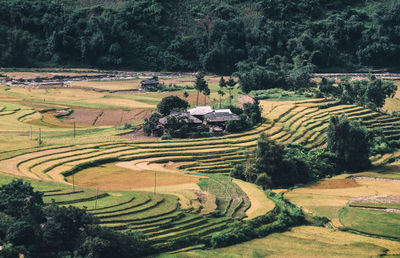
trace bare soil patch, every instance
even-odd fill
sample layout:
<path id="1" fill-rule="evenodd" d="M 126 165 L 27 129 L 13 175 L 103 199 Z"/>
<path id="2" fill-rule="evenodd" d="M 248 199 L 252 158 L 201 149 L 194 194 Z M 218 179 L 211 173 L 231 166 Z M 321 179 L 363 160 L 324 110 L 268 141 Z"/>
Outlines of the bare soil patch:
<path id="1" fill-rule="evenodd" d="M 79 125 L 95 125 L 95 123 L 98 118 L 102 113 L 103 112 L 102 110 L 90 109 L 74 109 L 74 112 L 70 115 L 66 117 L 62 120 L 66 123 L 72 123 L 76 122 Z"/>
<path id="2" fill-rule="evenodd" d="M 134 131 L 134 132 L 122 135 L 123 138 L 130 140 L 136 141 L 149 140 L 153 141 L 158 139 L 159 138 L 155 137 L 145 135 L 145 134 L 141 128 Z"/>
<path id="3" fill-rule="evenodd" d="M 253 104 L 255 101 L 253 98 L 248 95 L 243 94 L 245 95 L 240 95 L 238 99 L 238 101 L 241 107 L 243 107 L 244 104 L 247 103 Z"/>
<path id="4" fill-rule="evenodd" d="M 109 110 L 87 109 L 74 109 L 74 112 L 63 120 L 66 123 L 70 123 L 70 124 L 75 122 L 80 125 L 85 125 L 108 126 L 117 126 L 122 125 L 126 123 L 131 123 L 141 121 L 145 118 L 150 116 L 152 111 L 147 109 L 140 109 L 128 111 L 122 110 Z"/>
<path id="5" fill-rule="evenodd" d="M 351 199 L 350 202 L 351 203 L 355 202 L 360 203 L 391 203 L 400 204 L 400 196 L 398 195 L 379 195 L 375 196 L 363 197 L 355 198 Z"/>
<path id="6" fill-rule="evenodd" d="M 308 187 L 306 188 L 315 189 L 335 189 L 348 188 L 352 188 L 360 186 L 354 179 L 350 178 L 345 178 L 347 179 L 332 179 L 319 181 L 319 182 Z"/>

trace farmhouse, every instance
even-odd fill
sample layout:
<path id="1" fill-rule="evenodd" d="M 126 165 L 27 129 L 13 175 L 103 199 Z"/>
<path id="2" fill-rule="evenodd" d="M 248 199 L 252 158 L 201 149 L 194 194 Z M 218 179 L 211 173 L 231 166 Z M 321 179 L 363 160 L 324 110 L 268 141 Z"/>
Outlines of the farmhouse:
<path id="1" fill-rule="evenodd" d="M 199 119 L 193 116 L 188 112 L 172 112 L 170 115 L 163 117 L 159 119 L 159 128 L 163 130 L 164 132 L 168 131 L 169 128 L 176 126 L 177 119 L 178 120 L 182 120 L 190 127 L 195 127 L 202 124 L 203 122 Z"/>
<path id="2" fill-rule="evenodd" d="M 196 117 L 199 119 L 204 120 L 204 116 L 208 114 L 213 112 L 214 110 L 209 106 L 200 106 L 193 108 L 188 110 L 189 114 Z"/>
<path id="3" fill-rule="evenodd" d="M 213 126 L 224 127 L 226 122 L 230 120 L 234 120 L 237 121 L 242 119 L 237 115 L 233 113 L 228 109 L 222 109 L 220 110 L 215 110 L 215 111 L 205 115 L 204 118 L 204 120 L 208 125 Z"/>
<path id="4" fill-rule="evenodd" d="M 203 125 L 205 130 L 212 132 L 216 135 L 222 135 L 224 132 L 225 125 L 227 121 L 232 120 L 238 121 L 242 119 L 237 115 L 232 113 L 230 109 L 219 109 L 215 110 L 208 106 L 201 106 L 194 108 L 190 109 L 186 112 L 173 112 L 169 115 L 159 119 L 158 126 L 159 130 L 166 132 L 170 129 L 178 126 L 179 120 L 183 121 L 188 124 L 189 128 L 194 128 L 200 125 Z"/>
<path id="5" fill-rule="evenodd" d="M 148 90 L 153 91 L 158 89 L 159 88 L 159 84 L 158 80 L 154 79 L 149 79 L 141 81 L 141 85 L 140 89 L 143 90 Z"/>

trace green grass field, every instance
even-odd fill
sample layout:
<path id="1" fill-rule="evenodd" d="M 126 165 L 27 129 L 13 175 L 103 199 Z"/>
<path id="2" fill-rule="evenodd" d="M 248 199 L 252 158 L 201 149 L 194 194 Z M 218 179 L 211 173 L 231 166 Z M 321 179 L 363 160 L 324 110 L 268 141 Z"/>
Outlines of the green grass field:
<path id="1" fill-rule="evenodd" d="M 354 230 L 360 232 L 379 236 L 395 238 L 400 239 L 400 233 L 398 224 L 400 219 L 400 214 L 393 212 L 388 212 L 368 209 L 356 208 L 345 208 L 340 215 L 340 220 L 346 229 Z"/>

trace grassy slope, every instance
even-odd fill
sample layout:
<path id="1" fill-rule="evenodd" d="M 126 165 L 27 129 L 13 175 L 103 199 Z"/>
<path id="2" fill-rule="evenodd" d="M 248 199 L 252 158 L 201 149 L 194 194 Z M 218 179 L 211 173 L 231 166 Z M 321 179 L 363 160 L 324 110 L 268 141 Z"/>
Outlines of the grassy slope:
<path id="1" fill-rule="evenodd" d="M 375 235 L 391 237 L 398 238 L 400 241 L 400 232 L 399 228 L 400 214 L 391 212 L 380 211 L 367 209 L 355 208 L 346 208 L 341 212 L 340 219 L 341 223 L 347 228 L 366 233 Z"/>
<path id="2" fill-rule="evenodd" d="M 294 228 L 290 231 L 283 233 L 275 233 L 261 239 L 257 239 L 247 242 L 229 247 L 213 250 L 193 251 L 185 253 L 175 254 L 176 257 L 263 257 L 268 256 L 291 257 L 326 257 L 367 257 L 384 255 L 388 252 L 390 254 L 400 254 L 400 246 L 398 242 L 370 238 L 343 232 L 340 232 L 325 228 L 306 226 Z M 171 257 L 168 255 L 160 255 L 160 257 Z"/>

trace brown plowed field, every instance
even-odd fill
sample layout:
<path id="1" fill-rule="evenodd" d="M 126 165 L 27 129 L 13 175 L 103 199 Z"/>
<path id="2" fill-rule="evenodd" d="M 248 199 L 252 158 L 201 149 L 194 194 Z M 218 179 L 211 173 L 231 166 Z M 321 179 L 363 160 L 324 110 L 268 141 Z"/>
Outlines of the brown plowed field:
<path id="1" fill-rule="evenodd" d="M 308 187 L 308 188 L 313 189 L 335 189 L 348 188 L 352 188 L 360 186 L 355 180 L 350 178 L 345 178 L 347 179 L 336 179 L 324 180 L 320 181 L 317 183 Z"/>
<path id="2" fill-rule="evenodd" d="M 74 109 L 74 112 L 70 115 L 66 117 L 69 118 L 64 120 L 65 123 L 71 123 L 75 122 L 79 125 L 94 125 L 99 116 L 101 115 L 103 111 L 102 110 L 90 109 Z"/>
<path id="3" fill-rule="evenodd" d="M 152 111 L 147 109 L 140 109 L 128 111 L 120 110 L 108 110 L 86 109 L 74 109 L 74 112 L 70 115 L 63 121 L 66 123 L 71 123 L 75 122 L 80 125 L 85 125 L 108 126 L 115 126 L 122 125 L 126 123 L 131 123 L 141 121 L 145 118 L 150 116 Z"/>

